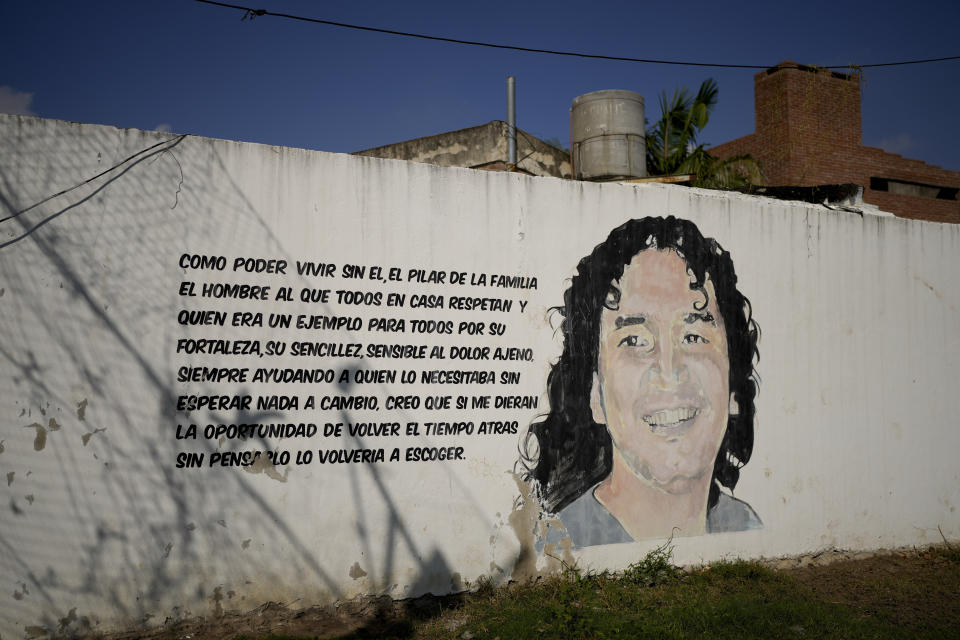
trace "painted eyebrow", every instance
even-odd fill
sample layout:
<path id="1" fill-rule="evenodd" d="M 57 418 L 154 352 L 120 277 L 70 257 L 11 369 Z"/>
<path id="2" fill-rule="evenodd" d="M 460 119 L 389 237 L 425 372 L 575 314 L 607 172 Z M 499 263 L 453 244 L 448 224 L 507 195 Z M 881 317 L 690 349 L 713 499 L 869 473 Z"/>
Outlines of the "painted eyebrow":
<path id="1" fill-rule="evenodd" d="M 716 322 L 714 316 L 708 312 L 693 312 L 685 315 L 683 321 L 687 324 L 692 324 L 699 321 L 716 326 Z"/>
<path id="2" fill-rule="evenodd" d="M 620 329 L 626 326 L 644 324 L 646 320 L 645 316 L 641 315 L 634 315 L 630 316 L 618 316 L 615 321 L 615 329 Z"/>

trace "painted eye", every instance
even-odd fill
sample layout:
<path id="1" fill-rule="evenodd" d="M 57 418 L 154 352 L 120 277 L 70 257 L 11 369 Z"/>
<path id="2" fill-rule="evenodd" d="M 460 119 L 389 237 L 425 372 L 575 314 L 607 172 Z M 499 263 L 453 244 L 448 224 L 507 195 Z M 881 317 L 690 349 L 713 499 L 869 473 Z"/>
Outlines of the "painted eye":
<path id="1" fill-rule="evenodd" d="M 630 335 L 623 338 L 619 341 L 618 346 L 637 347 L 643 348 L 648 346 L 648 341 L 642 337 L 637 335 Z"/>
<path id="2" fill-rule="evenodd" d="M 707 344 L 711 341 L 700 335 L 696 334 L 686 334 L 683 338 L 683 342 L 686 344 Z"/>

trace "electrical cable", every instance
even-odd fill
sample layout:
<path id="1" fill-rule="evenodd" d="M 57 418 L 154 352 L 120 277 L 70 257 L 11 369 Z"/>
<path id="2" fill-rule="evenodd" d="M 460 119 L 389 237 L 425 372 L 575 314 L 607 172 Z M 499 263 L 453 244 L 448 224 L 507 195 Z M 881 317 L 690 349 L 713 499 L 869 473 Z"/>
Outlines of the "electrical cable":
<path id="1" fill-rule="evenodd" d="M 519 167 L 520 163 L 528 158 L 536 152 L 535 144 L 531 138 L 524 132 L 518 127 L 514 127 L 515 131 L 521 135 L 527 142 L 530 148 L 530 152 L 525 155 L 521 158 L 517 160 L 515 166 Z"/>
<path id="2" fill-rule="evenodd" d="M 466 40 L 358 25 L 264 10 L 212 0 L 194 0 L 197 2 L 245 11 L 242 20 L 266 15 L 300 21 L 338 27 L 449 43 L 525 52 L 603 60 L 656 64 L 718 68 L 769 69 L 776 65 L 756 65 L 712 63 L 626 57 L 544 49 Z M 956 60 L 960 60 L 958 56 L 857 65 L 851 64 L 817 66 L 821 69 L 859 69 L 919 64 Z"/>
<path id="3" fill-rule="evenodd" d="M 135 153 L 116 164 L 95 175 L 90 178 L 45 198 L 19 211 L 0 219 L 0 223 L 17 217 L 44 203 L 92 182 L 109 173 L 140 156 L 158 147 L 173 142 L 171 148 L 188 136 L 190 134 L 183 134 L 172 138 L 168 138 Z"/>

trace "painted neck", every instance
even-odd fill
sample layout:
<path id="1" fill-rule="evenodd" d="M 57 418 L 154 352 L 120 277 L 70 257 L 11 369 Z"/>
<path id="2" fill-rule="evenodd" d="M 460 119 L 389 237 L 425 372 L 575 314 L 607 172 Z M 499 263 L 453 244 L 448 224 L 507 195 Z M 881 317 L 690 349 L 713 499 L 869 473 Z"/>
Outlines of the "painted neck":
<path id="1" fill-rule="evenodd" d="M 668 537 L 675 533 L 682 536 L 694 536 L 706 533 L 706 514 L 711 476 L 705 473 L 702 477 L 677 479 L 662 487 L 633 473 L 620 456 L 619 452 L 615 450 L 613 456 L 613 471 L 594 491 L 594 496 L 620 523 L 635 540 Z"/>

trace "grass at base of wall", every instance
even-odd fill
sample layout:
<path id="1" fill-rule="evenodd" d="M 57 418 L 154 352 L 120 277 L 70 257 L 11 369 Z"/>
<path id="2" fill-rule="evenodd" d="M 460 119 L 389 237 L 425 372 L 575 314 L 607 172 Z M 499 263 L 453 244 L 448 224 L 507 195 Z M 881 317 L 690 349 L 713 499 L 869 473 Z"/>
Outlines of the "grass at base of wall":
<path id="1" fill-rule="evenodd" d="M 846 638 L 909 637 L 879 620 L 864 619 L 844 607 L 814 598 L 793 579 L 755 563 L 739 562 L 717 564 L 705 570 L 688 573 L 672 570 L 652 573 L 643 565 L 662 564 L 663 556 L 651 563 L 650 555 L 641 563 L 621 573 L 584 573 L 568 569 L 563 575 L 545 579 L 534 585 L 514 585 L 470 599 L 462 608 L 463 624 L 454 634 L 448 621 L 435 620 L 418 629 L 417 638 L 485 637 L 518 638 L 732 638 Z"/>
<path id="2" fill-rule="evenodd" d="M 478 639 L 553 638 L 727 638 L 738 640 L 750 638 L 960 638 L 960 554 L 954 549 L 930 549 L 916 556 L 921 563 L 879 558 L 872 563 L 850 563 L 779 572 L 754 562 L 725 562 L 688 573 L 671 566 L 669 549 L 656 550 L 623 572 L 584 572 L 571 567 L 558 575 L 523 584 L 512 584 L 497 588 L 485 582 L 438 615 L 408 617 L 401 615 L 367 624 L 351 634 L 321 637 L 356 638 Z M 249 636 L 249 640 L 305 640 L 314 636 Z"/>

